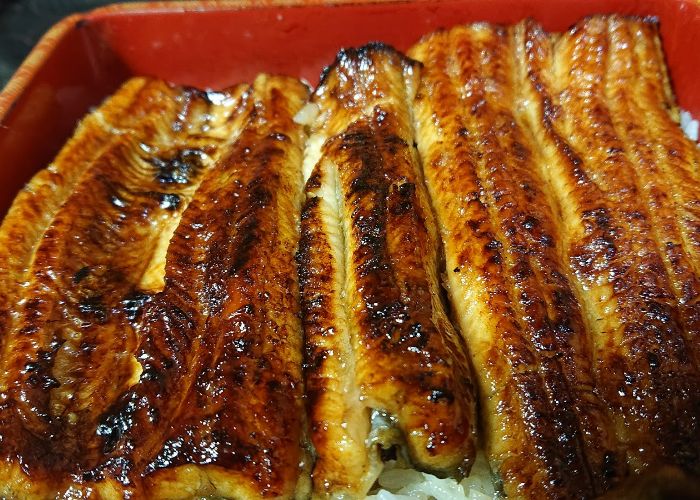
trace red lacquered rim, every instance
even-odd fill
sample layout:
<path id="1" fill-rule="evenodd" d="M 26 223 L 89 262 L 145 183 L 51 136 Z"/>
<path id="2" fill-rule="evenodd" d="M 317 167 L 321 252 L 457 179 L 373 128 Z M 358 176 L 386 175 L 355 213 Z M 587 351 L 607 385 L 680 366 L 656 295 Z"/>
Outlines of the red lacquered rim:
<path id="1" fill-rule="evenodd" d="M 220 10 L 238 10 L 265 7 L 300 7 L 308 5 L 327 5 L 389 3 L 407 3 L 408 0 L 263 0 L 206 0 L 204 1 L 176 1 L 117 3 L 95 9 L 86 13 L 74 14 L 63 19 L 48 30 L 27 56 L 0 93 L 0 124 L 4 121 L 15 101 L 52 53 L 60 39 L 75 27 L 80 20 L 92 19 L 125 13 L 178 12 L 198 12 Z M 429 3 L 435 0 L 411 0 L 415 2 Z"/>
<path id="2" fill-rule="evenodd" d="M 117 3 L 97 8 L 87 13 L 85 17 L 98 17 L 126 12 L 134 13 L 165 12 L 198 12 L 216 10 L 237 10 L 253 8 L 278 7 L 296 7 L 326 5 L 334 5 L 392 3 L 396 4 L 407 3 L 436 3 L 440 0 L 200 0 L 187 0 L 183 1 L 166 1 Z"/>

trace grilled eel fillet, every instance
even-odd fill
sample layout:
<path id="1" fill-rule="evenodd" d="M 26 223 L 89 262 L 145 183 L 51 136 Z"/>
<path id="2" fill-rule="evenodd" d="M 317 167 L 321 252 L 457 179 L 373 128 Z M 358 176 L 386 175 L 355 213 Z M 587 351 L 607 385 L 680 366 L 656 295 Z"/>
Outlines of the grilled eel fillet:
<path id="1" fill-rule="evenodd" d="M 590 496 L 604 489 L 616 477 L 623 460 L 617 452 L 605 408 L 596 394 L 583 317 L 555 242 L 559 230 L 535 167 L 541 160 L 530 135 L 517 115 L 517 88 L 512 30 L 478 23 L 430 35 L 410 50 L 410 55 L 425 64 L 421 85 L 415 100 L 417 140 L 428 185 L 444 239 L 449 291 L 479 379 L 485 445 L 493 468 L 499 472 L 507 495 L 537 498 Z"/>
<path id="2" fill-rule="evenodd" d="M 696 146 L 682 135 L 677 120 L 655 22 L 611 16 L 586 19 L 553 42 L 531 21 L 519 26 L 516 41 L 522 86 L 530 105 L 524 113 L 547 162 L 539 167 L 560 210 L 562 247 L 584 310 L 593 351 L 598 389 L 611 410 L 615 432 L 626 453 L 631 470 L 641 471 L 666 462 L 700 474 L 700 389 L 698 327 L 698 256 L 700 205 Z"/>
<path id="3" fill-rule="evenodd" d="M 0 491 L 5 498 L 52 497 L 60 494 L 122 498 L 124 494 L 176 498 L 210 494 L 248 498 L 266 495 L 292 496 L 305 458 L 300 445 L 303 413 L 299 407 L 301 384 L 301 326 L 296 318 L 293 255 L 296 239 L 293 215 L 302 192 L 301 161 L 304 133 L 291 120 L 309 92 L 296 80 L 260 76 L 253 86 L 241 85 L 220 93 L 205 93 L 144 79 L 133 79 L 85 121 L 48 171 L 38 175 L 11 209 L 0 234 L 11 239 L 22 217 L 28 229 L 20 240 L 27 255 L 9 258 L 2 292 L 19 300 L 19 312 L 4 323 L 1 430 L 3 463 L 0 469 Z"/>
<path id="4" fill-rule="evenodd" d="M 465 352 L 447 317 L 441 297 L 438 275 L 439 240 L 424 187 L 414 146 L 410 104 L 418 78 L 418 65 L 386 46 L 375 44 L 340 52 L 334 64 L 327 70 L 311 101 L 317 109 L 305 155 L 306 199 L 302 213 L 300 249 L 298 255 L 306 345 L 306 378 L 312 440 L 316 455 L 313 480 L 316 497 L 361 498 L 370 488 L 381 470 L 380 450 L 404 445 L 415 467 L 444 474 L 468 471 L 475 453 L 475 398 Z M 375 424 L 383 419 L 393 429 L 370 424 L 371 415 Z"/>
<path id="5" fill-rule="evenodd" d="M 700 215 L 697 150 L 676 125 L 674 106 L 655 24 L 647 21 L 610 17 L 595 17 L 578 24 L 553 45 L 532 22 L 522 25 L 518 41 L 522 64 L 520 71 L 527 97 L 533 99 L 527 117 L 550 166 L 544 172 L 560 206 L 565 248 L 588 318 L 601 394 L 612 410 L 616 434 L 626 450 L 630 467 L 637 472 L 662 463 L 671 463 L 700 474 L 700 389 L 698 327 L 698 244 Z"/>
<path id="6" fill-rule="evenodd" d="M 508 497 L 551 498 L 589 498 L 605 492 L 630 471 L 637 473 L 670 464 L 697 473 L 700 444 L 700 391 L 697 368 L 698 286 L 698 151 L 679 129 L 656 29 L 652 22 L 614 17 L 589 18 L 560 37 L 547 35 L 531 20 L 510 29 L 480 24 L 430 34 L 408 53 L 426 66 L 415 102 L 417 140 L 427 183 L 444 241 L 450 298 L 469 347 L 480 390 L 487 453 Z"/>

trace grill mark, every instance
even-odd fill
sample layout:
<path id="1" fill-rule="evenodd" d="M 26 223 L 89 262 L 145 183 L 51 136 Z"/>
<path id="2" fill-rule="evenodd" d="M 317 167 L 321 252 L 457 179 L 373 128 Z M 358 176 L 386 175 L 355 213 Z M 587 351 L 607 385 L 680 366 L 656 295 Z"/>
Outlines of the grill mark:
<path id="1" fill-rule="evenodd" d="M 407 319 L 399 298 L 397 284 L 393 274 L 386 244 L 386 223 L 385 216 L 389 185 L 383 166 L 383 159 L 378 144 L 382 139 L 373 137 L 375 132 L 366 122 L 355 122 L 347 131 L 326 144 L 327 155 L 343 158 L 338 161 L 339 174 L 344 191 L 345 203 L 351 211 L 350 225 L 352 237 L 359 245 L 352 250 L 350 265 L 357 270 L 360 283 L 357 288 L 366 288 L 367 292 L 362 297 L 367 309 L 366 327 L 372 336 L 379 337 L 386 335 L 388 325 L 382 320 L 386 319 L 390 322 Z M 395 141 L 398 137 L 389 137 L 389 142 Z"/>
<path id="2" fill-rule="evenodd" d="M 162 184 L 186 184 L 190 182 L 190 178 L 196 176 L 198 172 L 202 167 L 202 158 L 204 151 L 197 149 L 186 149 L 177 150 L 174 155 L 163 157 L 149 157 L 145 160 L 156 168 L 155 179 Z"/>

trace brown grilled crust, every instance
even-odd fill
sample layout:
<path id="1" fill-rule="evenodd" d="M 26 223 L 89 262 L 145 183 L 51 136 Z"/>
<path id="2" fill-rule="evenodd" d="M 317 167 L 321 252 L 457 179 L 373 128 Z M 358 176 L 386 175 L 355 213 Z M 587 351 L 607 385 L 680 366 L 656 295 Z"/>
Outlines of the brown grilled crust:
<path id="1" fill-rule="evenodd" d="M 465 362 L 451 352 L 460 353 L 452 343 L 448 322 L 433 310 L 436 306 L 432 294 L 439 294 L 437 283 L 432 283 L 423 266 L 429 263 L 427 251 L 431 250 L 435 260 L 435 246 L 431 248 L 426 228 L 426 204 L 421 207 L 416 192 L 418 179 L 410 170 L 411 146 L 392 131 L 392 117 L 384 116 L 383 109 L 376 109 L 376 115 L 366 122 L 354 122 L 338 140 L 327 143 L 327 153 L 339 167 L 341 184 L 344 188 L 345 213 L 350 229 L 352 280 L 361 305 L 352 311 L 358 326 L 356 372 L 364 393 L 372 405 L 397 415 L 400 427 L 407 439 L 412 458 L 420 466 L 436 470 L 467 467 L 474 451 L 471 441 L 474 423 L 470 415 L 472 395 L 465 384 L 466 374 L 458 372 Z"/>
<path id="2" fill-rule="evenodd" d="M 330 375 L 338 360 L 334 350 L 328 349 L 329 338 L 323 338 L 323 326 L 340 324 L 346 338 L 335 339 L 336 346 L 345 342 L 352 346 L 343 353 L 352 357 L 354 379 L 367 420 L 369 408 L 380 410 L 394 418 L 405 439 L 411 459 L 417 467 L 449 473 L 461 468 L 467 470 L 474 455 L 474 397 L 466 360 L 460 342 L 444 313 L 437 277 L 438 242 L 431 213 L 418 168 L 409 108 L 410 86 L 416 83 L 417 66 L 387 46 L 373 45 L 343 52 L 325 75 L 313 98 L 321 112 L 312 133 L 328 136 L 321 150 L 321 159 L 306 187 L 311 193 L 302 222 L 302 248 L 300 266 L 308 354 L 307 382 L 312 391 L 313 440 L 319 459 L 313 474 L 317 492 L 327 476 L 339 476 L 333 465 L 344 462 L 336 444 L 327 439 L 325 430 L 339 403 L 351 408 L 358 403 L 341 399 Z M 316 188 L 324 182 L 333 182 L 327 170 L 337 177 L 336 220 L 342 220 L 343 248 L 338 251 L 318 229 L 321 199 Z M 337 316 L 331 307 L 323 311 L 321 292 L 342 264 L 347 318 Z M 325 255 L 319 241 L 334 254 Z M 345 453 L 360 453 L 359 446 Z M 366 420 L 359 434 L 368 430 Z M 360 457 L 359 462 L 370 463 L 370 459 Z M 352 372 L 339 375 L 353 378 Z"/>
<path id="3" fill-rule="evenodd" d="M 487 451 L 502 480 L 506 495 L 531 498 L 588 497 L 606 488 L 618 475 L 622 459 L 617 455 L 605 409 L 595 393 L 587 338 L 580 310 L 555 243 L 560 234 L 534 165 L 541 161 L 529 133 L 517 117 L 513 37 L 510 29 L 480 24 L 432 34 L 411 49 L 410 55 L 424 63 L 422 82 L 415 102 L 418 138 L 426 179 L 443 233 L 453 307 L 460 318 L 482 391 L 482 414 Z M 482 308 L 467 302 L 484 300 Z"/>
<path id="4" fill-rule="evenodd" d="M 554 43 L 532 22 L 523 23 L 518 44 L 523 88 L 532 104 L 526 115 L 547 161 L 541 170 L 552 189 L 562 217 L 561 238 L 583 306 L 593 346 L 597 388 L 612 411 L 618 438 L 625 448 L 631 468 L 639 472 L 660 462 L 676 464 L 697 471 L 699 434 L 700 397 L 698 372 L 689 343 L 689 327 L 694 321 L 678 303 L 678 295 L 665 270 L 674 268 L 662 240 L 674 236 L 656 196 L 667 175 L 660 171 L 658 181 L 644 188 L 640 180 L 653 172 L 652 157 L 642 148 L 634 152 L 642 133 L 633 110 L 614 104 L 612 94 L 625 98 L 628 91 L 619 88 L 627 82 L 641 105 L 649 105 L 649 95 L 662 95 L 644 80 L 635 79 L 625 82 L 609 80 L 625 56 L 620 25 L 627 25 L 634 31 L 641 29 L 646 44 L 656 41 L 655 27 L 636 21 L 598 17 L 581 22 Z M 655 118 L 649 121 L 654 134 L 661 132 L 658 107 Z M 659 72 L 664 68 L 656 50 L 654 64 Z M 648 143 L 653 144 L 652 130 L 646 131 Z M 662 140 L 669 139 L 667 126 Z"/>
<path id="5" fill-rule="evenodd" d="M 163 238 L 169 238 L 168 228 L 175 226 L 201 180 L 203 169 L 221 153 L 222 145 L 234 139 L 251 112 L 245 85 L 221 93 L 211 94 L 169 86 L 158 81 L 133 80 L 87 120 L 80 133 L 56 159 L 56 176 L 74 175 L 71 161 L 81 160 L 82 173 L 39 241 L 35 254 L 25 259 L 32 263 L 20 313 L 13 330 L 7 333 L 2 418 L 3 434 L 14 438 L 3 442 L 3 454 L 21 462 L 23 472 L 11 463 L 2 471 L 5 496 L 22 496 L 23 489 L 39 496 L 64 488 L 73 480 L 75 489 L 105 476 L 113 478 L 96 484 L 98 489 L 110 490 L 116 481 L 133 485 L 134 475 L 145 471 L 140 449 L 122 456 L 115 449 L 132 420 L 133 407 L 125 413 L 117 401 L 130 398 L 132 391 L 122 396 L 139 378 L 140 367 L 133 355 L 148 352 L 139 344 L 158 342 L 147 333 L 127 326 L 150 297 L 135 290 L 151 266 Z M 286 132 L 299 132 L 287 123 L 306 94 L 303 86 L 285 81 L 278 86 L 290 85 L 289 103 L 279 96 L 264 99 L 266 118 L 279 113 Z M 293 255 L 293 224 L 286 220 L 285 244 L 277 260 Z M 89 146 L 93 140 L 107 142 L 96 155 L 75 156 L 82 140 Z M 52 206 L 61 202 L 57 194 L 42 200 L 38 191 L 26 204 Z M 300 174 L 292 156 L 284 181 L 295 174 L 300 185 Z M 296 136 L 286 140 L 293 145 L 280 151 L 298 151 L 300 138 Z M 288 302 L 295 292 L 285 283 L 283 298 Z M 40 233 L 47 221 L 38 220 L 30 227 Z M 279 262 L 278 267 L 292 274 L 292 263 Z M 294 316 L 294 304 L 284 303 L 281 308 Z M 289 202 L 285 212 L 294 214 L 294 204 Z M 289 356 L 290 370 L 294 374 L 294 356 Z M 27 473 L 33 488 L 26 488 Z M 26 212 L 20 199 L 18 210 Z M 259 122 L 250 134 L 261 128 Z M 122 412 L 111 415 L 109 409 Z"/>

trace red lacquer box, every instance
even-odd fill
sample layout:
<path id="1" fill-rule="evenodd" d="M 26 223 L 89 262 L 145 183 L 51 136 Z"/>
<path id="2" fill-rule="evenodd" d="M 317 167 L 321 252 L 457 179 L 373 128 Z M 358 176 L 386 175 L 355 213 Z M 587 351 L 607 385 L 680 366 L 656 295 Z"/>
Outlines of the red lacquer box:
<path id="1" fill-rule="evenodd" d="M 380 40 L 405 50 L 422 35 L 437 28 L 481 20 L 500 23 L 514 23 L 525 17 L 533 17 L 549 30 L 563 30 L 582 17 L 594 13 L 615 13 L 657 16 L 674 85 L 681 107 L 700 117 L 700 87 L 696 83 L 700 75 L 700 2 L 683 0 L 524 0 L 372 1 L 237 0 L 212 2 L 166 2 L 115 5 L 63 19 L 43 37 L 0 95 L 0 216 L 4 215 L 17 191 L 33 174 L 48 164 L 74 129 L 78 119 L 132 75 L 151 75 L 182 84 L 218 88 L 242 81 L 250 81 L 260 71 L 298 76 L 315 85 L 322 67 L 330 63 L 339 48 Z"/>

